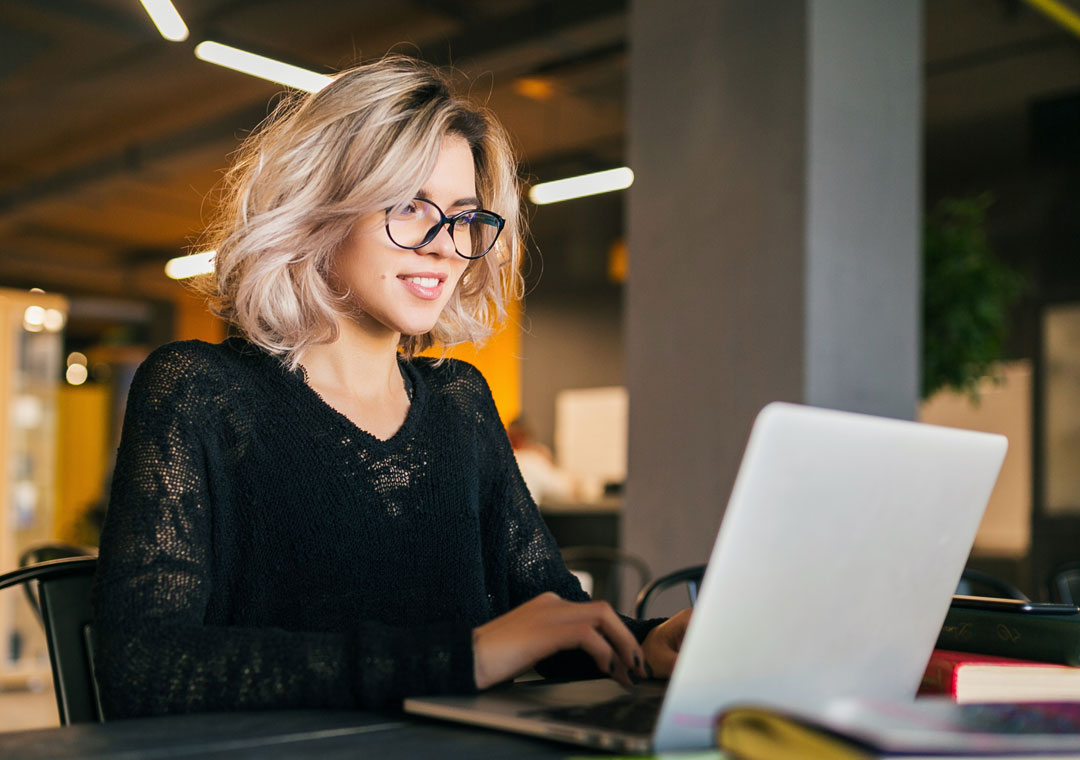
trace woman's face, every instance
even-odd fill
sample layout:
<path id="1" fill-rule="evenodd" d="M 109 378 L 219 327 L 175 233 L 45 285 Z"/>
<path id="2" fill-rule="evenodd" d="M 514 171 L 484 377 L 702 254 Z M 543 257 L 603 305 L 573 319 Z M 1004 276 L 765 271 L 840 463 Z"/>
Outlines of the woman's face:
<path id="1" fill-rule="evenodd" d="M 385 213 L 379 212 L 360 220 L 338 254 L 335 271 L 339 287 L 348 291 L 355 322 L 365 330 L 410 335 L 424 334 L 433 328 L 469 262 L 458 255 L 448 229 L 444 226 L 430 243 L 416 250 L 403 249 L 394 244 L 387 235 Z M 475 185 L 475 171 L 471 149 L 465 139 L 456 135 L 448 135 L 443 140 L 435 167 L 416 196 L 435 203 L 448 217 L 463 210 L 479 207 Z"/>

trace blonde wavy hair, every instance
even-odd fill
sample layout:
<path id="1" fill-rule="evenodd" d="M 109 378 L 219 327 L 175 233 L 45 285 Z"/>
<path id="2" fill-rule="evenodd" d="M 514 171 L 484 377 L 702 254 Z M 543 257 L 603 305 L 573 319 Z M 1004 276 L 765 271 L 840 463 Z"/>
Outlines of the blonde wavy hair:
<path id="1" fill-rule="evenodd" d="M 337 339 L 337 319 L 349 313 L 342 293 L 335 292 L 331 275 L 336 255 L 359 219 L 410 200 L 434 169 L 443 139 L 448 134 L 463 136 L 472 150 L 480 205 L 505 217 L 506 224 L 495 248 L 482 258 L 470 262 L 434 328 L 429 333 L 401 337 L 401 350 L 409 357 L 435 344 L 448 346 L 467 341 L 483 342 L 505 316 L 507 300 L 521 296 L 521 211 L 515 159 L 506 132 L 488 110 L 453 94 L 449 76 L 429 64 L 403 56 L 390 56 L 340 72 L 321 92 L 287 96 L 255 133 L 244 142 L 223 182 L 217 215 L 202 244 L 215 251 L 215 272 L 190 284 L 207 297 L 213 311 L 295 370 L 306 347 Z"/>

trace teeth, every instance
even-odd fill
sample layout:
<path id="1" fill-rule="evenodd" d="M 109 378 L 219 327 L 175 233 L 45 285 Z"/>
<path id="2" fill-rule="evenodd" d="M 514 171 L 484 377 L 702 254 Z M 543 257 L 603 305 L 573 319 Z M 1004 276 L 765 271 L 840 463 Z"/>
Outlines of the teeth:
<path id="1" fill-rule="evenodd" d="M 438 278 L 414 277 L 410 277 L 406 279 L 410 282 L 417 284 L 422 287 L 429 288 L 435 288 L 439 283 Z"/>

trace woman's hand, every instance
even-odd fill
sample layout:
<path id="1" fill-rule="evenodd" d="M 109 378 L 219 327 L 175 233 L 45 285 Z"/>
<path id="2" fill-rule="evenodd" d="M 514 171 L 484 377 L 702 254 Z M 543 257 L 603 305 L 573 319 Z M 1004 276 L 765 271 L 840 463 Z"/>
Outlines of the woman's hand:
<path id="1" fill-rule="evenodd" d="M 650 677 L 661 678 L 669 678 L 672 674 L 691 614 L 692 608 L 686 608 L 651 630 L 647 635 L 642 645 Z"/>
<path id="2" fill-rule="evenodd" d="M 644 651 L 607 602 L 568 602 L 549 591 L 473 630 L 474 672 L 477 688 L 483 689 L 516 676 L 541 660 L 559 651 L 580 648 L 591 656 L 599 668 L 627 687 L 632 685 L 631 677 L 641 679 L 646 677 Z"/>

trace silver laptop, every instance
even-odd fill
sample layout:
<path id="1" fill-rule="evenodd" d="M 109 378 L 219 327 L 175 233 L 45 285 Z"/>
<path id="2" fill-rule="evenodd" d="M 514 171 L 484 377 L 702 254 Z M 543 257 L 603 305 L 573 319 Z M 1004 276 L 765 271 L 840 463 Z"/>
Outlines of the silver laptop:
<path id="1" fill-rule="evenodd" d="M 639 753 L 712 747 L 714 716 L 731 703 L 764 703 L 815 715 L 829 698 L 858 697 L 889 701 L 913 699 L 955 590 L 1006 451 L 1007 441 L 1001 436 L 774 402 L 761 411 L 754 424 L 716 540 L 678 662 L 666 690 L 651 682 L 628 691 L 610 679 L 557 684 L 523 683 L 473 696 L 414 698 L 404 702 L 408 712 L 621 751 Z M 638 715 L 651 700 L 659 708 L 654 719 Z"/>

